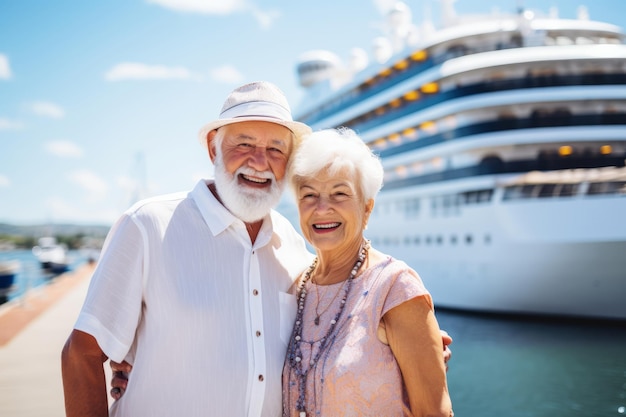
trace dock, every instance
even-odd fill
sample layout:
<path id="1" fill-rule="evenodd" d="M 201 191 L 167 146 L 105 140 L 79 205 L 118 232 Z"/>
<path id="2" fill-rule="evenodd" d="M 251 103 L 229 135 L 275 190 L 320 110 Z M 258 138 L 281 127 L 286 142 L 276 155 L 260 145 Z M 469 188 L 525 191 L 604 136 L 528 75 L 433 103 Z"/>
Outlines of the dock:
<path id="1" fill-rule="evenodd" d="M 0 416 L 15 417 L 65 417 L 60 358 L 63 346 L 72 329 L 85 297 L 93 269 L 92 265 L 86 264 L 55 278 L 49 283 L 31 290 L 19 299 L 0 305 Z M 111 380 L 107 365 L 107 380 Z"/>

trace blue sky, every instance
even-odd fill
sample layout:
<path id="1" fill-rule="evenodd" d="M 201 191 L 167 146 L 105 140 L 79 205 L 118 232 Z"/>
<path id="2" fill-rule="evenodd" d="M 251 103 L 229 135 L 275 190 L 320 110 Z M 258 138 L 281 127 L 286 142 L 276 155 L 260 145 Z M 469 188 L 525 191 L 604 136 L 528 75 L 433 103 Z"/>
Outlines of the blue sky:
<path id="1" fill-rule="evenodd" d="M 139 197 L 136 190 L 143 189 L 146 196 L 190 189 L 199 178 L 211 176 L 212 165 L 196 137 L 201 126 L 216 117 L 227 94 L 239 84 L 256 80 L 269 80 L 283 89 L 295 110 L 303 94 L 294 71 L 298 56 L 312 49 L 327 49 L 346 59 L 354 46 L 370 51 L 371 40 L 380 35 L 382 12 L 390 5 L 388 0 L 318 0 L 314 2 L 277 0 L 0 0 L 0 222 L 19 224 L 52 224 L 57 223 L 110 224 Z M 519 4 L 546 12 L 553 5 L 562 17 L 574 18 L 581 0 L 458 0 L 455 5 L 458 14 L 514 10 Z M 626 27 L 626 0 L 585 1 L 591 18 Z M 419 25 L 429 7 L 436 26 L 439 2 L 406 0 L 413 11 L 414 22 Z"/>

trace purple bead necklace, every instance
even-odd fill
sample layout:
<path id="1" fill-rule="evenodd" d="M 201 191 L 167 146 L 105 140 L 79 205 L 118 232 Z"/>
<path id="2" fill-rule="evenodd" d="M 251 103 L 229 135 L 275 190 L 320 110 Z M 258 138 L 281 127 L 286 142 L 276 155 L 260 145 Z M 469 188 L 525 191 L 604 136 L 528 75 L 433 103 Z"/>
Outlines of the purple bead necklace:
<path id="1" fill-rule="evenodd" d="M 317 352 L 310 361 L 307 369 L 303 370 L 302 362 L 303 358 L 301 349 L 303 325 L 303 319 L 307 293 L 305 285 L 311 279 L 311 275 L 318 263 L 317 256 L 309 268 L 308 268 L 298 286 L 297 291 L 298 304 L 294 327 L 287 353 L 287 357 L 290 367 L 294 370 L 298 384 L 298 398 L 296 404 L 296 409 L 299 413 L 299 417 L 306 417 L 306 384 L 308 375 L 311 370 L 315 368 L 318 361 L 328 346 L 328 343 L 344 310 L 349 293 L 354 279 L 367 256 L 371 244 L 366 240 L 362 243 L 359 255 L 356 262 L 347 279 L 347 284 L 339 306 L 339 310 L 330 322 L 330 326 L 327 332 L 319 341 L 319 348 Z"/>

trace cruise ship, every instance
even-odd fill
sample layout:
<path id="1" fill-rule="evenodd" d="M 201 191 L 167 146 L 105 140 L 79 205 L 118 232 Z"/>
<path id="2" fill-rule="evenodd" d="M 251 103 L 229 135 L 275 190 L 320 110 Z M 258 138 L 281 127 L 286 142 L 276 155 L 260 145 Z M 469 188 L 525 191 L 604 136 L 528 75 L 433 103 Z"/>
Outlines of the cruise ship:
<path id="1" fill-rule="evenodd" d="M 409 4 L 397 3 L 386 17 L 386 32 L 372 42 L 371 54 L 355 47 L 343 60 L 335 53 L 323 50 L 303 52 L 296 69 L 305 97 L 296 109 L 297 119 L 316 129 L 344 126 L 354 129 L 382 159 L 386 177 L 366 233 L 376 248 L 405 261 L 420 274 L 438 307 L 468 311 L 626 320 L 626 38 L 620 26 L 592 20 L 586 7 L 575 9 L 576 18 L 563 19 L 555 7 L 545 12 L 520 8 L 479 16 L 458 16 L 451 0 L 440 0 L 441 22 L 414 24 Z"/>

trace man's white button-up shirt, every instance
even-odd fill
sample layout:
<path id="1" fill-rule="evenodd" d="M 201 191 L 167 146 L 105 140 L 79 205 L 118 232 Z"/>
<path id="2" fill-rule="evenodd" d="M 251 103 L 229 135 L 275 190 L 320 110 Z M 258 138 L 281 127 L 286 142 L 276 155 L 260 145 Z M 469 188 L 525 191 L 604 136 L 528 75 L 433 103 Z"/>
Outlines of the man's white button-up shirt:
<path id="1" fill-rule="evenodd" d="M 126 359 L 133 364 L 126 393 L 111 409 L 112 416 L 261 416 L 276 417 L 281 415 L 281 374 L 287 345 L 295 315 L 295 297 L 286 294 L 293 281 L 311 260 L 302 238 L 285 218 L 274 211 L 266 217 L 254 245 L 250 241 L 244 224 L 221 205 L 207 187 L 208 182 L 202 181 L 190 192 L 157 197 L 137 203 L 120 218 L 109 233 L 75 328 L 93 335 L 106 355 L 118 362 Z"/>

